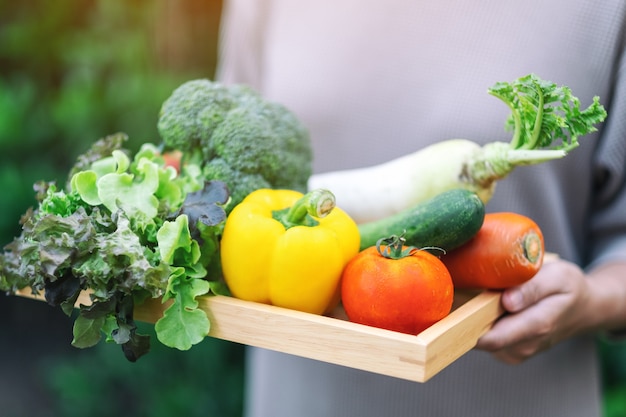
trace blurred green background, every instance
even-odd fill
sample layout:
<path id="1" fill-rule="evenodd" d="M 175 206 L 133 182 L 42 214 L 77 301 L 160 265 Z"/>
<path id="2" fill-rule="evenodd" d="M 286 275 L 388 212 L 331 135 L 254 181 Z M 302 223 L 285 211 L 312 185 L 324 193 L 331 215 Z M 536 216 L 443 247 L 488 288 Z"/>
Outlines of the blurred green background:
<path id="1" fill-rule="evenodd" d="M 19 233 L 18 217 L 34 202 L 33 183 L 41 179 L 62 182 L 77 155 L 85 151 L 95 139 L 121 130 L 130 136 L 129 149 L 134 150 L 143 142 L 158 142 L 156 122 L 160 105 L 176 86 L 189 79 L 213 76 L 216 62 L 216 43 L 222 4 L 220 0 L 23 0 L 19 1 L 0 0 L 0 203 L 0 243 L 2 247 Z M 186 352 L 178 352 L 154 342 L 151 353 L 134 364 L 128 363 L 116 345 L 101 344 L 84 352 L 70 347 L 72 320 L 44 303 L 0 295 L 1 338 L 0 351 L 0 401 L 3 417 L 134 416 L 241 416 L 243 404 L 243 346 L 210 338 Z M 598 341 L 602 360 L 606 417 L 626 417 L 626 349 L 623 344 L 603 340 Z M 142 325 L 142 330 L 154 336 L 152 326 Z"/>
<path id="2" fill-rule="evenodd" d="M 41 179 L 63 182 L 76 157 L 100 137 L 122 130 L 130 136 L 128 147 L 135 151 L 142 142 L 158 142 L 156 124 L 160 105 L 179 84 L 190 79 L 213 76 L 216 59 L 216 46 L 221 0 L 55 0 L 0 0 L 0 214 L 0 243 L 3 247 L 19 233 L 19 218 L 34 202 L 33 183 Z M 243 346 L 210 338 L 186 353 L 167 348 L 157 342 L 152 325 L 142 324 L 142 332 L 153 335 L 151 352 L 135 364 L 127 362 L 117 345 L 101 343 L 93 349 L 79 350 L 70 346 L 73 320 L 44 303 L 0 295 L 0 416 L 11 417 L 210 416 L 241 416 L 243 397 Z"/>

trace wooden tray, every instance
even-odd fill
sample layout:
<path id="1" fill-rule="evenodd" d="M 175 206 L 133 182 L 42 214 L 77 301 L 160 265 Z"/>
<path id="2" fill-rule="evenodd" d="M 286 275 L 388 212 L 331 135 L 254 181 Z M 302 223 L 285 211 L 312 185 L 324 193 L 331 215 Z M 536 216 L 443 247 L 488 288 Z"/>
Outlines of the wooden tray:
<path id="1" fill-rule="evenodd" d="M 211 323 L 209 336 L 242 344 L 259 347 L 390 376 L 417 382 L 425 382 L 474 347 L 479 337 L 485 333 L 502 313 L 499 291 L 486 291 L 478 293 L 465 293 L 457 292 L 452 312 L 445 318 L 416 336 L 409 335 L 349 322 L 340 308 L 335 311 L 332 316 L 322 316 L 221 296 L 203 296 L 198 298 L 200 308 L 205 311 Z M 135 313 L 135 320 L 154 323 L 161 317 L 165 306 L 158 300 L 152 299 L 137 307 Z M 16 294 L 21 296 L 43 300 L 42 294 L 35 297 L 27 287 Z M 89 295 L 82 293 L 76 304 L 90 304 Z"/>

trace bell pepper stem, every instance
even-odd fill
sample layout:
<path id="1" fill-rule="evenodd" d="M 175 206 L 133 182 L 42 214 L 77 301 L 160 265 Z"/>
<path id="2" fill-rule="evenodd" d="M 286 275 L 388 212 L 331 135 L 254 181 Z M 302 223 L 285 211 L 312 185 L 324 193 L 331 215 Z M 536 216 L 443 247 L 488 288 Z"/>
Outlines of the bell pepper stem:
<path id="1" fill-rule="evenodd" d="M 310 225 L 313 220 L 314 224 L 318 223 L 310 217 L 322 218 L 328 215 L 336 206 L 336 202 L 334 194 L 328 190 L 324 189 L 317 189 L 311 191 L 304 195 L 298 200 L 287 210 L 280 215 L 280 220 L 286 227 L 290 227 L 298 225 Z"/>

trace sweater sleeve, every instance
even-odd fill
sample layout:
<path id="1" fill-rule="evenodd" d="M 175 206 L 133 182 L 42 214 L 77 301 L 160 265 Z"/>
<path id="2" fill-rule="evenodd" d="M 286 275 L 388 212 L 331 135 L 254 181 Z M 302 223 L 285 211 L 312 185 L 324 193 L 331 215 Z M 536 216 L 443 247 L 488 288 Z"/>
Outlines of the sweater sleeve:
<path id="1" fill-rule="evenodd" d="M 597 150 L 594 160 L 596 193 L 589 225 L 590 253 L 590 267 L 609 261 L 626 261 L 626 35 L 622 47 L 621 59 L 618 61 L 615 82 L 615 87 L 607 109 L 608 115 L 602 130 L 601 143 Z"/>

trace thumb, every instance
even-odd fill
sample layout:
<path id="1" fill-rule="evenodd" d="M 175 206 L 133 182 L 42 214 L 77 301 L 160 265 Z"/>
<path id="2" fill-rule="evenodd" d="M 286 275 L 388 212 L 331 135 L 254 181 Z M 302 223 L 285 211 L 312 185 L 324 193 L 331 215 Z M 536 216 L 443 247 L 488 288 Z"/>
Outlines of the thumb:
<path id="1" fill-rule="evenodd" d="M 507 312 L 513 313 L 521 311 L 537 303 L 544 298 L 554 292 L 558 292 L 557 284 L 552 277 L 553 268 L 556 262 L 549 262 L 544 264 L 537 274 L 531 279 L 521 285 L 504 290 L 501 299 L 502 305 Z"/>
<path id="2" fill-rule="evenodd" d="M 523 310 L 533 305 L 543 298 L 540 285 L 541 279 L 536 279 L 541 277 L 536 277 L 516 287 L 509 288 L 503 291 L 501 301 L 503 308 L 510 313 L 515 313 Z"/>
<path id="3" fill-rule="evenodd" d="M 552 282 L 551 275 L 554 267 L 562 262 L 559 258 L 549 257 L 545 259 L 543 266 L 533 278 L 516 287 L 508 288 L 502 292 L 502 305 L 507 312 L 511 313 L 515 313 L 523 310 L 538 302 L 552 292 L 558 292 L 558 288 L 554 288 L 557 284 Z"/>

